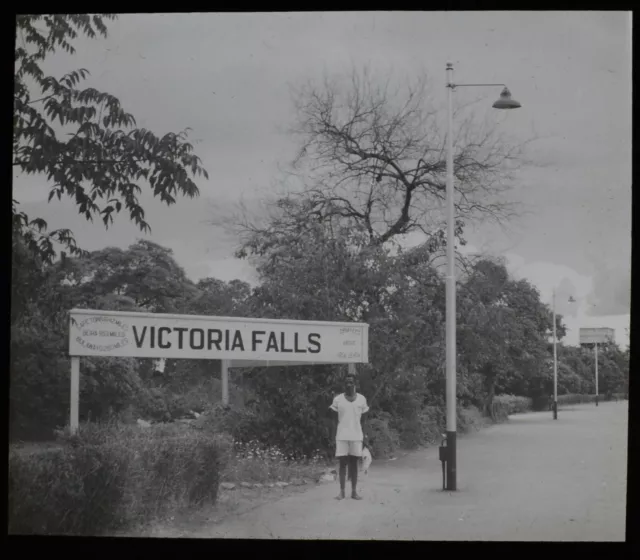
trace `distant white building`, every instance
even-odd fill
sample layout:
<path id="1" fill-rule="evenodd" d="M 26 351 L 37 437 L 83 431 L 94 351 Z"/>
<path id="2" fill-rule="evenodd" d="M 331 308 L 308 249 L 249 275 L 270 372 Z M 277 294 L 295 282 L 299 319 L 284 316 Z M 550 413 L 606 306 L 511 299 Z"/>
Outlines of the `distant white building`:
<path id="1" fill-rule="evenodd" d="M 597 328 L 580 328 L 579 333 L 579 338 L 580 344 L 593 344 L 595 343 L 600 344 L 608 342 L 615 342 L 615 331 L 613 328 L 603 327 Z"/>

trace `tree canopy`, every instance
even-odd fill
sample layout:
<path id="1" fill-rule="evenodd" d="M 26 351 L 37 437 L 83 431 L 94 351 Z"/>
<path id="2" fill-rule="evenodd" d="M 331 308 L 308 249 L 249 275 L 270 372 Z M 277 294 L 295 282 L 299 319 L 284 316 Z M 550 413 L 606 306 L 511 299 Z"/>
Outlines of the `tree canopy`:
<path id="1" fill-rule="evenodd" d="M 443 258 L 446 239 L 444 212 L 446 175 L 445 136 L 440 127 L 436 109 L 428 94 L 428 82 L 423 76 L 402 88 L 392 89 L 390 81 L 383 82 L 366 69 L 362 71 L 353 70 L 351 75 L 327 78 L 320 84 L 311 83 L 291 91 L 295 116 L 290 132 L 299 142 L 299 151 L 291 166 L 286 171 L 288 177 L 294 177 L 295 188 L 279 197 L 266 207 L 270 216 L 264 221 L 250 217 L 245 210 L 238 216 L 224 218 L 220 221 L 239 235 L 242 242 L 239 254 L 246 256 L 261 253 L 278 235 L 301 234 L 309 224 L 321 222 L 343 225 L 357 230 L 368 245 L 398 244 L 406 234 L 417 232 L 425 236 L 424 248 L 434 260 Z M 517 204 L 507 196 L 515 181 L 515 170 L 524 163 L 525 143 L 509 141 L 494 122 L 478 123 L 468 118 L 461 118 L 454 142 L 454 158 L 456 201 L 455 237 L 461 245 L 465 245 L 464 231 L 469 223 L 491 220 L 503 224 L 518 211 Z"/>
<path id="2" fill-rule="evenodd" d="M 66 14 L 62 15 L 19 15 L 16 20 L 17 28 L 15 56 L 13 166 L 26 175 L 42 175 L 47 181 L 50 198 L 68 196 L 90 222 L 99 215 L 106 227 L 113 223 L 113 215 L 126 209 L 131 220 L 143 231 L 151 231 L 138 197 L 144 186 L 149 187 L 155 196 L 168 205 L 175 203 L 178 196 L 196 197 L 200 192 L 193 179 L 208 176 L 188 139 L 187 130 L 178 133 L 170 132 L 160 136 L 147 129 L 136 128 L 136 118 L 125 110 L 117 97 L 91 87 L 82 89 L 80 85 L 89 75 L 88 69 L 79 69 L 58 77 L 46 75 L 41 63 L 61 49 L 69 53 L 75 53 L 74 41 L 83 35 L 90 38 L 107 37 L 106 21 L 116 19 L 115 15 Z M 55 243 L 59 243 L 75 255 L 80 250 L 71 231 L 65 228 L 47 232 L 48 225 L 41 217 L 31 218 L 19 209 L 19 201 L 14 193 L 13 218 L 15 228 L 21 232 L 28 246 L 47 261 L 56 257 Z"/>
<path id="3" fill-rule="evenodd" d="M 68 412 L 68 310 L 73 307 L 122 310 L 171 312 L 204 315 L 362 321 L 370 324 L 370 363 L 359 367 L 359 386 L 372 405 L 372 421 L 379 433 L 397 434 L 402 442 L 414 442 L 424 408 L 444 404 L 444 324 L 445 296 L 444 281 L 421 250 L 395 252 L 383 247 L 366 245 L 357 250 L 359 233 L 347 228 L 339 232 L 317 227 L 313 237 L 280 239 L 273 251 L 287 255 L 276 267 L 266 253 L 255 288 L 237 279 L 227 283 L 212 277 L 191 281 L 167 248 L 144 240 L 123 249 L 107 248 L 46 265 L 16 238 L 14 281 L 24 282 L 23 299 L 11 311 L 11 413 L 12 437 L 35 437 L 66 423 Z M 510 277 L 501 261 L 480 259 L 458 283 L 458 396 L 461 406 L 489 407 L 494 394 L 504 393 L 547 398 L 552 383 L 552 354 L 549 339 L 552 315 L 530 283 Z M 157 371 L 152 360 L 85 358 L 81 380 L 81 419 L 100 419 L 117 412 L 160 421 L 178 417 L 190 410 L 203 410 L 220 399 L 219 368 L 205 360 L 167 360 L 164 371 Z M 284 446 L 305 434 L 308 445 L 304 452 L 330 448 L 332 436 L 327 400 L 340 389 L 344 368 L 336 366 L 254 368 L 231 372 L 231 392 L 235 403 L 242 385 L 249 407 L 258 417 L 253 435 Z M 558 349 L 559 392 L 594 393 L 594 351 L 560 345 Z M 624 391 L 628 383 L 628 355 L 613 344 L 599 349 L 600 393 Z M 559 335 L 565 334 L 561 316 L 557 317 Z"/>

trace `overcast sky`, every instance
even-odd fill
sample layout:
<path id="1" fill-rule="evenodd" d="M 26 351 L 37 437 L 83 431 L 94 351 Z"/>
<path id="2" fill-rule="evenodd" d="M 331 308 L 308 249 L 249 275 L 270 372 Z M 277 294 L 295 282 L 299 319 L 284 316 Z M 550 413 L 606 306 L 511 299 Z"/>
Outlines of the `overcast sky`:
<path id="1" fill-rule="evenodd" d="M 550 303 L 553 286 L 559 286 L 558 311 L 564 313 L 570 330 L 566 342 L 576 344 L 579 326 L 615 327 L 617 340 L 626 345 L 630 302 L 631 200 L 631 18 L 626 12 L 364 12 L 123 15 L 109 26 L 108 39 L 78 40 L 76 56 L 63 53 L 49 59 L 45 69 L 58 76 L 82 66 L 92 74 L 85 84 L 118 95 L 125 108 L 136 116 L 139 125 L 160 134 L 192 127 L 196 148 L 211 179 L 200 182 L 201 196 L 194 200 L 185 199 L 168 209 L 146 195 L 143 199 L 154 241 L 171 248 L 192 279 L 208 276 L 253 280 L 250 265 L 232 258 L 233 244 L 207 222 L 232 208 L 241 195 L 255 201 L 259 189 L 268 189 L 280 176 L 277 165 L 293 158 L 296 145 L 281 130 L 293 117 L 288 87 L 367 64 L 376 72 L 390 72 L 401 81 L 423 71 L 429 76 L 435 103 L 445 104 L 445 62 L 454 62 L 456 82 L 505 82 L 523 108 L 509 113 L 486 111 L 510 136 L 524 140 L 534 135 L 540 138 L 531 152 L 543 165 L 522 169 L 515 194 L 532 212 L 513 222 L 507 234 L 496 228 L 482 227 L 468 236 L 472 248 L 507 257 L 512 274 L 529 279 Z M 15 178 L 14 194 L 28 214 L 44 216 L 52 227 L 71 227 L 84 247 L 91 250 L 110 245 L 126 247 L 143 235 L 122 214 L 106 234 L 101 222 L 86 223 L 69 200 L 47 202 L 48 188 L 45 178 Z M 500 90 L 474 90 L 472 98 L 487 98 L 473 107 L 483 115 Z M 456 103 L 470 99 L 465 90 L 457 90 Z M 572 307 L 562 303 L 570 294 L 578 300 Z"/>

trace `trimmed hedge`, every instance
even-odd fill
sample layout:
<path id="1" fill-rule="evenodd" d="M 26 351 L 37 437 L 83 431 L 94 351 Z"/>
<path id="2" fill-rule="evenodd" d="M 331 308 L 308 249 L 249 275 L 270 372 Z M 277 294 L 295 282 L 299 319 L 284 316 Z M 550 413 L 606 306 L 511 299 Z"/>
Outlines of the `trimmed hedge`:
<path id="1" fill-rule="evenodd" d="M 494 398 L 492 407 L 495 419 L 499 421 L 505 419 L 509 415 L 533 411 L 545 411 L 549 409 L 549 397 L 540 397 L 536 399 L 511 395 L 499 395 Z M 576 404 L 595 403 L 595 395 L 591 394 L 566 394 L 558 396 L 558 406 L 564 406 Z M 623 393 L 610 394 L 600 395 L 599 400 L 602 402 L 613 400 L 626 400 L 627 396 Z"/>
<path id="2" fill-rule="evenodd" d="M 589 394 L 585 395 L 581 394 L 567 394 L 565 395 L 559 395 L 557 399 L 558 405 L 559 406 L 576 404 L 589 403 L 595 403 L 595 395 Z M 600 400 L 603 400 L 602 396 L 600 396 Z"/>
<path id="3" fill-rule="evenodd" d="M 15 534 L 99 535 L 113 530 L 131 528 L 152 518 L 206 503 L 214 503 L 217 497 L 220 474 L 227 456 L 228 440 L 189 428 L 164 427 L 141 429 L 134 426 L 94 425 L 82 425 L 77 437 L 63 436 L 60 447 L 38 453 L 15 449 L 9 452 L 9 532 Z"/>
<path id="4" fill-rule="evenodd" d="M 387 413 L 382 412 L 367 421 L 370 447 L 373 457 L 383 458 L 390 456 L 398 449 L 413 449 L 425 445 L 439 444 L 446 429 L 446 415 L 444 407 L 434 406 L 425 406 L 415 418 L 411 417 L 401 422 L 396 422 L 392 428 L 391 416 Z M 479 429 L 486 424 L 486 420 L 478 408 L 471 406 L 469 407 L 457 407 L 457 425 L 459 433 L 465 433 Z"/>
<path id="5" fill-rule="evenodd" d="M 586 395 L 574 394 L 570 394 L 568 395 L 562 395 L 558 396 L 558 405 L 564 405 L 588 403 L 595 403 L 595 395 L 591 394 Z M 624 393 L 614 393 L 610 394 L 599 394 L 599 402 L 604 402 L 616 400 L 617 401 L 624 400 L 628 400 L 628 396 Z"/>
<path id="6" fill-rule="evenodd" d="M 590 403 L 595 403 L 595 394 L 589 394 L 585 395 L 581 394 L 570 394 L 566 395 L 558 395 L 558 406 L 566 405 Z M 599 394 L 599 402 L 628 400 L 628 396 L 624 393 L 614 393 L 610 394 Z"/>

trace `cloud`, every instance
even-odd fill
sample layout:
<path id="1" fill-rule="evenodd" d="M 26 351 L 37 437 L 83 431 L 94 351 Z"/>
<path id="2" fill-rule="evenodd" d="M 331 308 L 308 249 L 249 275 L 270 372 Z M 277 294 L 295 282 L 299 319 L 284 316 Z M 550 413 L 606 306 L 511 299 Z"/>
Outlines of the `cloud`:
<path id="1" fill-rule="evenodd" d="M 208 265 L 208 272 L 202 276 L 214 277 L 227 282 L 236 279 L 244 281 L 252 285 L 257 285 L 257 274 L 255 270 L 248 261 L 232 258 L 226 258 L 207 261 L 201 261 L 201 265 Z"/>
<path id="2" fill-rule="evenodd" d="M 570 267 L 543 261 L 528 262 L 520 255 L 513 253 L 505 253 L 508 270 L 515 278 L 526 279 L 539 290 L 541 300 L 551 306 L 554 287 L 556 291 L 556 312 L 560 315 L 567 328 L 567 334 L 563 343 L 574 346 L 579 344 L 579 329 L 589 327 L 608 327 L 614 329 L 616 342 L 623 347 L 629 343 L 628 333 L 624 330 L 629 328 L 630 320 L 629 304 L 625 309 L 620 305 L 622 297 L 625 293 L 628 301 L 629 291 L 615 290 L 615 279 L 628 278 L 627 287 L 630 287 L 630 275 L 612 274 L 603 269 L 592 277 L 580 274 Z M 596 306 L 592 301 L 594 293 L 599 293 L 609 298 Z M 569 297 L 575 298 L 575 303 L 569 303 Z M 609 309 L 616 309 L 617 313 L 610 313 Z M 599 280 L 601 287 L 595 285 Z M 606 302 L 612 305 L 605 307 Z"/>
<path id="3" fill-rule="evenodd" d="M 578 316 L 578 308 L 577 301 L 573 305 L 569 303 L 569 298 L 575 298 L 578 291 L 576 284 L 568 277 L 565 276 L 560 282 L 556 291 L 556 306 L 564 311 L 564 316 L 574 317 L 574 318 Z"/>
<path id="4" fill-rule="evenodd" d="M 625 315 L 630 313 L 631 280 L 630 269 L 626 269 L 622 267 L 610 268 L 605 266 L 601 266 L 596 269 L 593 279 L 593 291 L 589 294 L 588 299 L 590 305 L 588 313 L 591 316 Z"/>
<path id="5" fill-rule="evenodd" d="M 510 272 L 515 278 L 527 280 L 539 290 L 541 300 L 551 306 L 554 289 L 556 294 L 556 312 L 566 318 L 570 317 L 575 319 L 587 312 L 588 294 L 593 290 L 593 282 L 591 278 L 580 274 L 570 267 L 543 261 L 539 261 L 527 263 L 523 257 L 514 253 L 506 253 L 507 267 Z M 570 303 L 569 298 L 573 298 L 576 302 Z"/>

